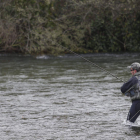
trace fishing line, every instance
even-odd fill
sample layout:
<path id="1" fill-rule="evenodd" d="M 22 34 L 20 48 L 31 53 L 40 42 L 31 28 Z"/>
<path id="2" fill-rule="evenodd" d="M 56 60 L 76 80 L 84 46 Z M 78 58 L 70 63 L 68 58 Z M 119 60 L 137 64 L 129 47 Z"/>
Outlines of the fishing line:
<path id="1" fill-rule="evenodd" d="M 51 42 L 56 44 L 58 46 L 66 50 L 67 50 L 77 56 L 83 59 L 93 65 L 97 67 L 103 71 L 104 71 L 108 74 L 114 77 L 120 81 L 124 83 L 124 81 L 120 78 L 111 73 L 105 69 L 94 63 L 82 56 L 67 48 L 59 44 L 54 41 L 50 40 L 52 39 L 46 39 L 50 41 L 51 41 Z"/>
<path id="2" fill-rule="evenodd" d="M 140 111 L 140 110 L 129 120 L 131 121 Z"/>

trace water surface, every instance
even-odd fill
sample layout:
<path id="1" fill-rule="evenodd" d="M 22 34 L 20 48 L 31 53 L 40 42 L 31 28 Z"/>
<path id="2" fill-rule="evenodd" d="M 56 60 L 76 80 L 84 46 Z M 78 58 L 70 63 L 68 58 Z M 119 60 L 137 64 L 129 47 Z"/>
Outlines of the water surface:
<path id="1" fill-rule="evenodd" d="M 122 95 L 120 91 L 120 88 L 123 83 L 105 72 L 76 56 L 71 55 L 55 57 L 41 56 L 36 58 L 28 56 L 0 55 L 0 114 L 0 138 L 3 140 L 106 140 L 139 140 L 140 136 L 140 130 L 128 128 L 122 124 L 126 117 L 130 107 L 131 103 L 129 98 Z M 125 68 L 133 62 L 140 62 L 140 54 L 95 54 L 93 55 L 82 55 L 87 59 L 100 66 L 125 81 L 131 77 L 130 72 Z"/>

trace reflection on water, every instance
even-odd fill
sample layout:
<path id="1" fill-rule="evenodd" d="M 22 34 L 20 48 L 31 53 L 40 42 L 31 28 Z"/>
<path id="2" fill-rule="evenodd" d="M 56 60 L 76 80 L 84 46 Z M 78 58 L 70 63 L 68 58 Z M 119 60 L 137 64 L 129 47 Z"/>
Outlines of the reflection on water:
<path id="1" fill-rule="evenodd" d="M 43 140 L 102 140 L 109 139 L 107 140 L 120 139 L 118 140 L 128 139 L 135 140 L 140 138 L 140 130 L 131 129 L 123 125 L 122 124 L 127 115 L 131 103 L 129 98 L 123 96 L 120 92 L 120 88 L 122 83 L 113 77 L 100 70 L 100 69 L 77 57 L 72 55 L 57 57 L 53 57 L 43 56 L 35 58 L 28 56 L 7 56 L 0 55 L 0 86 L 1 90 L 0 95 L 0 132 L 2 140 Z M 118 77 L 126 80 L 130 78 L 130 74 L 125 67 L 129 65 L 133 62 L 139 62 L 140 54 L 97 54 L 95 55 L 82 55 L 86 58 L 104 68 Z"/>

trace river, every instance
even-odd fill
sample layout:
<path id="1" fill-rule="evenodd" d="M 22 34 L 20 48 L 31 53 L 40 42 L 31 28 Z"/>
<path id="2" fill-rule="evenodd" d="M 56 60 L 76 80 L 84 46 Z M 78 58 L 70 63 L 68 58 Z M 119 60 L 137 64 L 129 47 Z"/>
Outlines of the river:
<path id="1" fill-rule="evenodd" d="M 95 66 L 74 55 L 58 56 L 59 57 L 40 56 L 36 57 L 16 55 L 7 55 L 1 54 L 0 57 L 0 127 L 0 139 L 3 140 L 140 140 L 140 129 L 133 129 L 123 125 L 123 121 L 126 119 L 131 103 L 130 99 L 122 95 L 120 91 L 120 88 L 123 83 L 114 77 L 101 70 Z M 134 62 L 140 62 L 140 54 L 96 54 L 82 55 L 82 56 L 110 72 L 125 81 L 131 77 L 130 72 L 126 67 Z"/>

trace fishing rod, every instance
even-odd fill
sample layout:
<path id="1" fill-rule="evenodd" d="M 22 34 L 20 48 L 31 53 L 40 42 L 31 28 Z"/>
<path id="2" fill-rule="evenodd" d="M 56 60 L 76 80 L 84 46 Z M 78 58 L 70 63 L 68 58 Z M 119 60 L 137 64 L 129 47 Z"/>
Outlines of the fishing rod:
<path id="1" fill-rule="evenodd" d="M 111 73 L 105 69 L 94 63 L 82 56 L 66 48 L 65 49 L 79 57 L 80 57 L 91 64 L 95 66 L 104 71 L 110 75 L 114 77 L 120 81 L 124 83 L 124 81 L 120 78 Z"/>
<path id="2" fill-rule="evenodd" d="M 77 56 L 83 59 L 93 65 L 97 67 L 103 71 L 104 71 L 110 75 L 114 77 L 120 81 L 124 83 L 124 81 L 120 78 L 111 73 L 105 69 L 101 67 L 94 63 L 82 56 L 67 48 L 59 44 L 54 41 L 50 40 L 52 39 L 47 39 L 49 40 L 62 48 L 65 48 L 63 49 L 67 50 Z"/>

